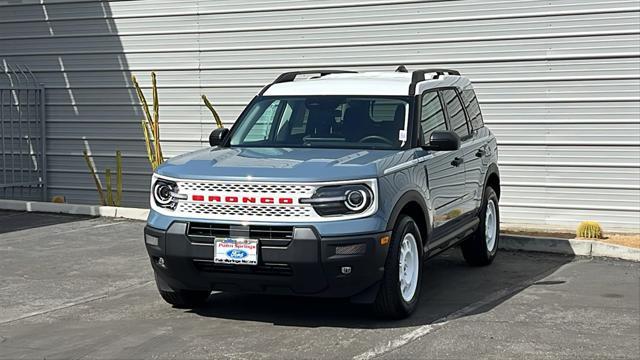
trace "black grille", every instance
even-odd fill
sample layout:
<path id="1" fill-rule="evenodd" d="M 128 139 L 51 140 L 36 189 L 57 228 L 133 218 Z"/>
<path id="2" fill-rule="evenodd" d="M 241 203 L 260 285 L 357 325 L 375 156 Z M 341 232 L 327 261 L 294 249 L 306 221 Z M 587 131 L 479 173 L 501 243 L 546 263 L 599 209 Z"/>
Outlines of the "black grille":
<path id="1" fill-rule="evenodd" d="M 262 246 L 287 246 L 291 241 L 293 237 L 293 226 L 247 225 L 249 226 L 238 226 L 226 224 L 202 223 L 191 222 L 188 227 L 187 234 L 192 241 L 196 242 L 213 243 L 216 239 L 225 239 L 231 237 L 246 237 L 259 240 Z"/>
<path id="2" fill-rule="evenodd" d="M 218 264 L 208 260 L 198 260 L 194 260 L 194 265 L 198 271 L 204 272 L 221 273 L 248 274 L 273 275 L 286 276 L 292 276 L 292 270 L 290 266 L 286 264 L 262 264 L 257 266 L 239 265 Z"/>

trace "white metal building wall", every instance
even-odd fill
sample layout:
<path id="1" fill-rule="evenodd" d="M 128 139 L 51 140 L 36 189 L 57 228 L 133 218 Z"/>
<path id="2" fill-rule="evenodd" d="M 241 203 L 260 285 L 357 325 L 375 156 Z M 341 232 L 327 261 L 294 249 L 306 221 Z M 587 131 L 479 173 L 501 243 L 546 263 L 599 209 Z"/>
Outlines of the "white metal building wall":
<path id="1" fill-rule="evenodd" d="M 203 147 L 214 122 L 198 97 L 203 93 L 210 97 L 229 126 L 257 90 L 281 72 L 299 68 L 393 69 L 400 63 L 412 68 L 443 66 L 458 69 L 476 84 L 486 123 L 498 136 L 504 196 L 501 202 L 503 223 L 573 228 L 582 219 L 600 220 L 607 229 L 640 230 L 640 5 L 637 0 L 500 0 L 496 1 L 310 0 L 195 1 L 141 0 L 134 1 L 0 0 L 0 57 L 17 64 L 27 64 L 48 88 L 48 144 L 50 195 L 60 194 L 77 203 L 97 203 L 97 197 L 81 155 L 86 145 L 91 151 L 100 170 L 114 165 L 113 154 L 117 148 L 125 153 L 125 205 L 145 205 L 149 173 L 139 122 L 142 116 L 129 78 L 132 73 L 148 86 L 150 70 L 158 72 L 163 145 L 168 156 Z"/>

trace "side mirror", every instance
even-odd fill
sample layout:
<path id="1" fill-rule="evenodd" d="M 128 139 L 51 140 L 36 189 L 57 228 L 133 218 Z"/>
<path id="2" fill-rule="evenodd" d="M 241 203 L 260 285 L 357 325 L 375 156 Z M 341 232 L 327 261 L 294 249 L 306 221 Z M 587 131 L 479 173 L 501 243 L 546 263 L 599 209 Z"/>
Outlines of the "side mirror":
<path id="1" fill-rule="evenodd" d="M 451 131 L 434 131 L 430 136 L 428 144 L 423 145 L 422 148 L 426 150 L 445 151 L 452 151 L 460 149 L 460 138 L 455 132 Z"/>
<path id="2" fill-rule="evenodd" d="M 220 145 L 229 133 L 229 129 L 225 128 L 215 128 L 211 133 L 209 137 L 209 142 L 212 147 Z"/>

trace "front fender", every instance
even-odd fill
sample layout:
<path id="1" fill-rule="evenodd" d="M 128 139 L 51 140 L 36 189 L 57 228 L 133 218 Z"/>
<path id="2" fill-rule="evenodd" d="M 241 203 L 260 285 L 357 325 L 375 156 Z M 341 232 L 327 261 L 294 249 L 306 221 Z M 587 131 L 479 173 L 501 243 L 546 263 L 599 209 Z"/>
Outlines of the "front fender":
<path id="1" fill-rule="evenodd" d="M 418 191 L 414 190 L 411 190 L 404 193 L 397 202 L 390 214 L 387 224 L 387 230 L 392 230 L 398 220 L 403 209 L 410 203 L 416 203 L 424 216 L 420 219 L 415 220 L 423 220 L 426 226 L 427 238 L 430 236 L 432 228 L 432 224 L 428 207 L 424 199 Z M 423 239 L 424 242 L 427 239 Z"/>

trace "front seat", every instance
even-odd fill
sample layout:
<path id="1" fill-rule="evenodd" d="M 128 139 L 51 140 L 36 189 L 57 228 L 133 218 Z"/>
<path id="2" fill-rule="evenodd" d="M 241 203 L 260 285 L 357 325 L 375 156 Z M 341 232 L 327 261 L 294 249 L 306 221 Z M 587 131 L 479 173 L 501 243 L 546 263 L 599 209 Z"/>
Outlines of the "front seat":
<path id="1" fill-rule="evenodd" d="M 310 131 L 307 132 L 307 135 L 318 138 L 325 138 L 330 136 L 333 121 L 326 111 L 315 110 L 309 113 L 308 122 L 307 126 Z"/>
<path id="2" fill-rule="evenodd" d="M 352 142 L 356 142 L 368 135 L 371 130 L 372 120 L 369 116 L 369 101 L 361 101 L 355 100 L 350 102 L 349 101 L 349 106 L 345 112 L 343 119 L 342 132 L 347 141 Z"/>

